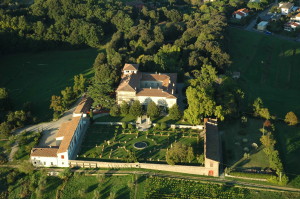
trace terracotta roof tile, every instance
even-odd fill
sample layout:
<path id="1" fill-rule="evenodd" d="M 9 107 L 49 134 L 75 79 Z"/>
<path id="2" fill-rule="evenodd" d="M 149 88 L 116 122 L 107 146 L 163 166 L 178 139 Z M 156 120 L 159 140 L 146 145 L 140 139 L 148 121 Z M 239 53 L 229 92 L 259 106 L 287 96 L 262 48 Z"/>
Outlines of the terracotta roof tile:
<path id="1" fill-rule="evenodd" d="M 140 90 L 136 95 L 138 96 L 142 96 L 157 97 L 176 98 L 177 97 L 167 92 L 162 90 L 163 89 L 156 89 L 144 88 Z"/>
<path id="2" fill-rule="evenodd" d="M 125 64 L 123 68 L 123 71 L 128 70 L 133 70 L 137 71 L 139 67 L 139 64 Z"/>
<path id="3" fill-rule="evenodd" d="M 64 137 L 60 145 L 57 153 L 62 153 L 67 151 L 72 140 L 74 134 L 78 126 L 81 119 L 81 117 L 73 117 L 72 120 L 62 127 L 64 128 L 65 132 L 60 133 L 63 134 Z"/>
<path id="4" fill-rule="evenodd" d="M 33 148 L 31 152 L 31 157 L 57 157 L 57 155 L 58 147 L 54 146 L 55 147 L 47 148 Z"/>
<path id="5" fill-rule="evenodd" d="M 83 98 L 78 105 L 75 110 L 74 113 L 85 113 L 89 111 L 91 107 L 93 100 L 90 98 Z"/>
<path id="6" fill-rule="evenodd" d="M 67 132 L 70 126 L 70 124 L 69 126 L 70 121 L 68 122 L 62 123 L 59 129 L 57 135 L 56 133 L 56 138 L 61 137 L 63 137 L 65 133 L 66 132 Z"/>

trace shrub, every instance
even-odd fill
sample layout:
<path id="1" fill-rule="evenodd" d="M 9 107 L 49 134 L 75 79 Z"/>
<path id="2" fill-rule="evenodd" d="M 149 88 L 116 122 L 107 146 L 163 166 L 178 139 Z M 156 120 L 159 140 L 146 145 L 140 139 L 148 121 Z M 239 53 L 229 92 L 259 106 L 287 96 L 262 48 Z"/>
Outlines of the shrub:
<path id="1" fill-rule="evenodd" d="M 167 127 L 166 122 L 165 124 L 164 122 L 160 124 L 160 128 L 161 130 L 165 130 Z"/>
<path id="2" fill-rule="evenodd" d="M 129 129 L 133 129 L 133 125 L 130 123 L 129 122 L 128 127 Z"/>
<path id="3" fill-rule="evenodd" d="M 110 115 L 114 117 L 121 115 L 120 114 L 120 109 L 118 105 L 116 103 L 115 106 L 114 104 L 110 110 Z"/>
<path id="4" fill-rule="evenodd" d="M 122 128 L 125 129 L 127 128 L 127 123 L 123 122 L 122 124 Z"/>
<path id="5" fill-rule="evenodd" d="M 160 123 L 156 123 L 155 128 L 156 129 L 160 129 Z"/>

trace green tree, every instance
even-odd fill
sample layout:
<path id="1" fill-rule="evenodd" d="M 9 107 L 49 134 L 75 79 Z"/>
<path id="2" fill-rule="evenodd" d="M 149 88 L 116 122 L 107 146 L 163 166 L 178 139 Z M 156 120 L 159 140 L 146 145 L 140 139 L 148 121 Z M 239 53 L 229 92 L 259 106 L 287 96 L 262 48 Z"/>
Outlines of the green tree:
<path id="1" fill-rule="evenodd" d="M 213 67 L 208 65 L 203 65 L 200 72 L 195 70 L 194 74 L 195 78 L 190 80 L 190 86 L 187 88 L 186 93 L 188 104 L 188 108 L 184 112 L 184 117 L 189 123 L 194 124 L 199 124 L 202 118 L 215 115 L 220 119 L 224 119 L 224 117 L 221 106 L 217 108 L 216 100 L 215 102 L 214 98 L 215 90 L 213 84 L 217 79 L 217 75 L 216 71 Z"/>
<path id="2" fill-rule="evenodd" d="M 120 111 L 122 116 L 126 116 L 129 112 L 129 108 L 130 108 L 127 102 L 123 101 L 120 106 Z"/>
<path id="3" fill-rule="evenodd" d="M 70 105 L 74 102 L 76 97 L 75 98 L 75 93 L 74 93 L 72 88 L 70 87 L 66 87 L 65 89 L 61 91 L 62 97 L 62 104 L 65 110 L 70 107 Z"/>
<path id="4" fill-rule="evenodd" d="M 7 117 L 7 121 L 13 128 L 17 128 L 22 127 L 24 126 L 27 120 L 27 118 L 26 113 L 22 110 L 18 110 L 20 111 L 10 112 L 8 113 Z"/>
<path id="5" fill-rule="evenodd" d="M 86 80 L 82 74 L 78 74 L 80 75 L 75 75 L 74 78 L 74 83 L 73 90 L 76 95 L 80 95 L 80 94 L 84 93 L 85 89 Z"/>
<path id="6" fill-rule="evenodd" d="M 147 115 L 151 117 L 153 119 L 159 116 L 160 114 L 160 110 L 158 106 L 157 106 L 155 102 L 152 101 L 148 103 L 147 108 Z"/>
<path id="7" fill-rule="evenodd" d="M 167 151 L 166 156 L 166 160 L 168 164 L 173 165 L 180 162 L 184 162 L 187 161 L 188 147 L 185 145 L 179 142 L 177 142 L 173 144 L 173 147 Z"/>
<path id="8" fill-rule="evenodd" d="M 52 109 L 56 112 L 62 113 L 65 109 L 63 103 L 62 97 L 61 96 L 57 96 L 53 95 L 51 98 L 50 110 L 51 109 Z"/>
<path id="9" fill-rule="evenodd" d="M 140 101 L 136 100 L 131 104 L 129 111 L 129 114 L 135 117 L 137 117 L 142 115 L 142 107 L 140 103 Z"/>
<path id="10" fill-rule="evenodd" d="M 160 66 L 161 71 L 175 72 L 179 69 L 175 66 L 178 66 L 180 54 L 180 48 L 176 46 L 173 46 L 169 44 L 161 47 L 161 48 L 158 52 L 154 57 L 154 62 L 158 65 Z"/>
<path id="11" fill-rule="evenodd" d="M 33 173 L 34 169 L 33 165 L 32 164 L 29 160 L 23 160 L 22 162 L 18 164 L 18 170 L 23 173 L 29 174 Z"/>
<path id="12" fill-rule="evenodd" d="M 121 115 L 120 114 L 120 109 L 119 105 L 116 104 L 112 106 L 110 110 L 110 115 L 114 117 Z"/>
<path id="13" fill-rule="evenodd" d="M 259 113 L 261 109 L 262 107 L 263 109 L 263 103 L 261 98 L 258 98 L 254 101 L 253 106 L 254 116 L 259 116 L 260 114 Z"/>
<path id="14" fill-rule="evenodd" d="M 188 147 L 187 156 L 186 158 L 189 163 L 192 161 L 193 161 L 194 157 L 195 159 L 193 148 L 192 147 Z"/>
<path id="15" fill-rule="evenodd" d="M 6 121 L 0 124 L 0 134 L 2 134 L 6 136 L 10 136 L 9 135 L 12 129 L 11 125 L 7 122 Z"/>
<path id="16" fill-rule="evenodd" d="M 169 108 L 169 118 L 173 120 L 179 120 L 182 116 L 182 114 L 180 110 L 178 105 L 176 104 L 173 105 L 173 106 Z"/>
<path id="17" fill-rule="evenodd" d="M 290 111 L 290 112 L 287 113 L 285 117 L 285 120 L 284 121 L 290 125 L 294 125 L 298 124 L 299 121 L 298 120 L 297 116 L 294 114 L 296 113 L 294 113 Z"/>

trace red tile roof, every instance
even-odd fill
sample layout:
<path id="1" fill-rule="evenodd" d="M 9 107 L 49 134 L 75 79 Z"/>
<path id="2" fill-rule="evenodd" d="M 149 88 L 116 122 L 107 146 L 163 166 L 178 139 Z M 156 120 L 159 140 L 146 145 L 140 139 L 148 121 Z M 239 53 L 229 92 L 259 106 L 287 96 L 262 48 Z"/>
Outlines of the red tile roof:
<path id="1" fill-rule="evenodd" d="M 74 113 L 78 114 L 81 113 L 86 113 L 90 110 L 93 100 L 90 98 L 86 98 L 84 97 L 78 105 L 75 110 Z"/>
<path id="2" fill-rule="evenodd" d="M 139 64 L 125 64 L 123 68 L 123 71 L 128 70 L 132 70 L 130 71 L 134 70 L 132 71 L 137 71 L 139 67 Z"/>
<path id="3" fill-rule="evenodd" d="M 241 8 L 243 9 L 236 10 L 233 14 L 234 15 L 239 14 L 237 15 L 243 16 L 247 13 L 249 13 L 249 10 L 245 8 Z"/>
<path id="4" fill-rule="evenodd" d="M 67 151 L 72 140 L 74 134 L 78 126 L 81 119 L 81 117 L 73 117 L 71 121 L 66 123 L 66 124 L 61 126 L 64 128 L 60 134 L 64 136 L 64 137 L 61 143 L 57 152 L 58 153 L 62 153 Z"/>
<path id="5" fill-rule="evenodd" d="M 57 155 L 58 147 L 54 146 L 55 147 L 47 148 L 33 148 L 31 152 L 31 157 L 57 157 Z"/>

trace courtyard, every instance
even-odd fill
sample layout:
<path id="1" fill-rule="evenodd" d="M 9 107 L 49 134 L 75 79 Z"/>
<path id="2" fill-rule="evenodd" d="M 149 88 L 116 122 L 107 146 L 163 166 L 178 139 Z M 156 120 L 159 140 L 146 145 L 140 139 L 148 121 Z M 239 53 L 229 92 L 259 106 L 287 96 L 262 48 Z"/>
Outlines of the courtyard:
<path id="1" fill-rule="evenodd" d="M 203 137 L 200 136 L 201 131 L 188 129 L 177 129 L 157 130 L 152 128 L 147 131 L 140 132 L 133 128 L 128 128 L 124 129 L 120 126 L 101 125 L 95 124 L 89 127 L 82 144 L 78 159 L 85 160 L 113 161 L 116 162 L 130 162 L 134 161 L 143 162 L 147 162 L 166 163 L 166 153 L 172 146 L 174 142 L 179 142 L 185 145 L 193 147 L 195 157 L 193 161 L 183 164 L 190 164 L 195 165 L 199 164 L 196 157 L 203 154 L 204 146 Z M 138 147 L 142 142 L 144 147 Z"/>

